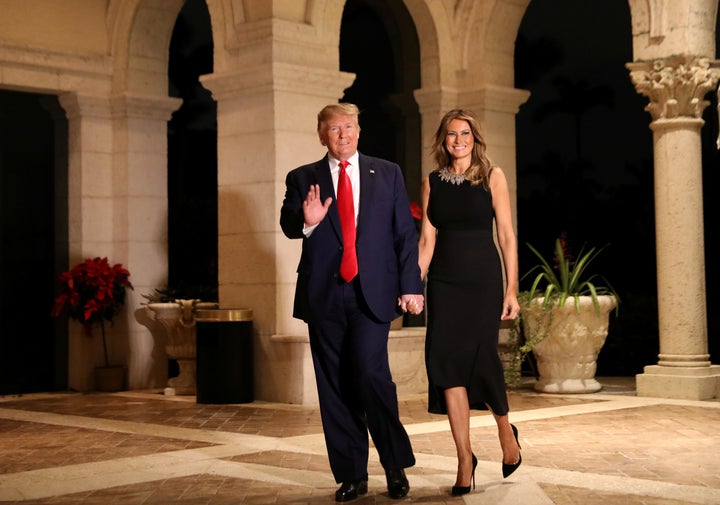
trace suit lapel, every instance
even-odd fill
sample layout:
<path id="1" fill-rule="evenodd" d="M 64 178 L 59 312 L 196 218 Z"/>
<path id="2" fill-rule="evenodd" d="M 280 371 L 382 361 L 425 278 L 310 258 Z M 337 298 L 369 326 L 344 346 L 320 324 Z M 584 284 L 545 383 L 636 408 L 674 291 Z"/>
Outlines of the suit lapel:
<path id="1" fill-rule="evenodd" d="M 318 183 L 320 187 L 321 202 L 324 202 L 329 197 L 333 198 L 333 202 L 329 207 L 327 216 L 339 240 L 342 241 L 342 237 L 341 226 L 336 201 L 336 197 L 329 165 L 327 154 L 323 159 L 318 162 L 316 166 L 316 175 Z"/>
<path id="2" fill-rule="evenodd" d="M 367 210 L 373 200 L 373 196 L 375 189 L 375 168 L 370 158 L 359 153 L 360 197 L 360 205 L 358 218 L 357 233 L 359 235 L 363 227 L 363 216 L 367 214 Z"/>

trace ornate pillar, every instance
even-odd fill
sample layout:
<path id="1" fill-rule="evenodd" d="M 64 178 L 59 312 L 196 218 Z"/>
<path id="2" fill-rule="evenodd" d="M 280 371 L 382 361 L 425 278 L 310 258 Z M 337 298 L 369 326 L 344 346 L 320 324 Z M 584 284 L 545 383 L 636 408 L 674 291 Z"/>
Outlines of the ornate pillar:
<path id="1" fill-rule="evenodd" d="M 427 176 L 430 171 L 434 169 L 431 151 L 432 140 L 438 126 L 439 121 L 446 112 L 451 109 L 457 107 L 458 101 L 458 93 L 456 89 L 445 87 L 440 87 L 436 88 L 422 88 L 415 90 L 414 95 L 418 106 L 421 119 L 422 159 L 422 177 Z"/>
<path id="2" fill-rule="evenodd" d="M 720 366 L 710 364 L 707 341 L 704 242 L 703 229 L 701 135 L 703 109 L 710 103 L 702 99 L 715 85 L 720 77 L 720 62 L 686 56 L 677 56 L 648 62 L 627 63 L 633 83 L 638 92 L 649 97 L 650 103 L 646 108 L 652 116 L 651 128 L 654 135 L 655 197 L 657 272 L 660 352 L 658 364 L 644 367 L 644 373 L 637 376 L 637 395 L 671 398 L 706 399 L 717 397 L 720 389 Z"/>

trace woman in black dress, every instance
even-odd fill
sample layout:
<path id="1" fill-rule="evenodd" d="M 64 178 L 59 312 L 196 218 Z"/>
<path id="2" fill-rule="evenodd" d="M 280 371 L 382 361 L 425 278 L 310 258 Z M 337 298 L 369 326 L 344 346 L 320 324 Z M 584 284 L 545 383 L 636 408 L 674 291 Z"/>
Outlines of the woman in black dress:
<path id="1" fill-rule="evenodd" d="M 457 479 L 452 489 L 453 496 L 468 493 L 474 483 L 474 473 L 477 460 L 471 450 L 469 420 L 471 409 L 490 409 L 496 421 L 503 454 L 502 470 L 505 478 L 516 469 L 521 461 L 517 430 L 509 421 L 507 396 L 502 364 L 497 351 L 500 321 L 516 319 L 520 310 L 517 298 L 518 271 L 517 244 L 513 229 L 507 180 L 501 169 L 492 165 L 486 154 L 486 145 L 480 133 L 477 117 L 470 111 L 457 109 L 449 112 L 443 117 L 434 138 L 433 152 L 437 167 L 422 183 L 423 218 L 419 247 L 419 263 L 423 279 L 427 275 L 427 312 L 426 363 L 429 382 L 429 412 L 448 415 L 458 457 Z M 502 262 L 493 238 L 494 221 Z M 503 267 L 506 285 L 503 292 Z"/>

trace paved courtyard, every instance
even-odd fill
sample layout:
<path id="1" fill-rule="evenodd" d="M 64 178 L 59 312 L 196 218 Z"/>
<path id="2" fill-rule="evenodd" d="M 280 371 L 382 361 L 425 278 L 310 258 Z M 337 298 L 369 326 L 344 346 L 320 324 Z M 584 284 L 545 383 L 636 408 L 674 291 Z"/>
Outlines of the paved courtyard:
<path id="1" fill-rule="evenodd" d="M 189 396 L 166 397 L 154 390 L 105 394 L 58 393 L 0 397 L 0 503 L 22 504 L 125 505 L 173 504 L 299 504 L 334 503 L 335 482 L 330 475 L 317 408 L 260 402 L 234 405 L 202 405 Z M 508 479 L 501 479 L 501 454 L 492 417 L 486 412 L 475 412 L 471 420 L 473 448 L 480 461 L 476 473 L 477 489 L 464 497 L 450 497 L 457 464 L 446 417 L 427 413 L 424 395 L 401 398 L 400 411 L 416 452 L 417 465 L 407 471 L 412 490 L 407 498 L 397 501 L 388 498 L 383 473 L 373 449 L 371 453 L 369 494 L 353 502 L 359 505 L 396 503 L 526 505 L 641 505 L 720 504 L 720 401 L 691 401 L 636 397 L 633 378 L 599 378 L 604 390 L 590 395 L 549 395 L 534 392 L 531 381 L 509 393 L 512 422 L 518 426 L 524 464 Z"/>

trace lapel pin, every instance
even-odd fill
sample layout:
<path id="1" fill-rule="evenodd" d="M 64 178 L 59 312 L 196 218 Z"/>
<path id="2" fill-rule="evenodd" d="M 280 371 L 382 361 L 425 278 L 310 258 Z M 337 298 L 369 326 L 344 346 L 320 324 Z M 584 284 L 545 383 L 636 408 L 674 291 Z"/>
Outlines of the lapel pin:
<path id="1" fill-rule="evenodd" d="M 370 169 L 369 172 L 370 174 L 374 174 L 376 172 L 372 169 Z"/>

